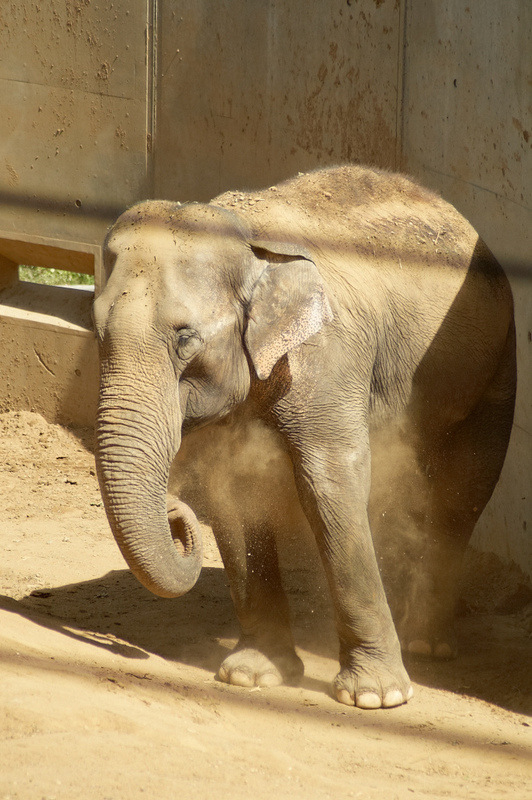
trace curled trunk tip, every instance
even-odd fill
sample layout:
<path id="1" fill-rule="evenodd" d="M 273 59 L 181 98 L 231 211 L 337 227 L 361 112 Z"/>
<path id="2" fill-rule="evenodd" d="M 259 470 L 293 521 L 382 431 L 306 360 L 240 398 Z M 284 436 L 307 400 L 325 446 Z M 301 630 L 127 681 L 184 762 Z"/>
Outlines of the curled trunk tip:
<path id="1" fill-rule="evenodd" d="M 137 399 L 128 395 L 117 401 L 117 394 L 110 383 L 101 397 L 97 420 L 96 463 L 102 496 L 113 535 L 128 565 L 140 582 L 154 594 L 164 597 L 178 597 L 189 591 L 197 582 L 202 566 L 202 538 L 199 523 L 194 513 L 185 503 L 173 498 L 167 500 L 168 478 L 171 461 L 180 444 L 181 419 L 179 406 L 175 403 L 161 412 L 162 394 L 152 397 L 148 407 L 139 409 Z M 178 398 L 174 388 L 173 399 Z"/>

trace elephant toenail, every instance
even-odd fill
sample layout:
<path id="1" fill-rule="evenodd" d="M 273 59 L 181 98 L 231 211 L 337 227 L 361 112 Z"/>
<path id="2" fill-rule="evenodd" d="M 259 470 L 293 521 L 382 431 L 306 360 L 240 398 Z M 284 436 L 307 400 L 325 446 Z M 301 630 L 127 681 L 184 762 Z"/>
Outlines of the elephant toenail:
<path id="1" fill-rule="evenodd" d="M 398 706 L 404 704 L 405 700 L 401 691 L 399 690 L 390 690 L 385 696 L 383 702 L 383 707 L 389 708 Z"/>
<path id="2" fill-rule="evenodd" d="M 409 653 L 414 655 L 427 656 L 432 656 L 432 648 L 429 642 L 422 640 L 414 640 L 409 643 L 408 648 Z"/>
<path id="3" fill-rule="evenodd" d="M 442 659 L 449 659 L 453 658 L 454 653 L 451 647 L 448 643 L 442 642 L 437 645 L 435 649 L 435 657 Z"/>
<path id="4" fill-rule="evenodd" d="M 254 686 L 254 680 L 245 672 L 241 670 L 234 670 L 230 676 L 230 682 L 232 685 L 244 687 L 250 687 Z"/>
<path id="5" fill-rule="evenodd" d="M 341 703 L 347 705 L 353 705 L 354 701 L 352 695 L 345 689 L 339 689 L 336 693 L 337 700 Z"/>
<path id="6" fill-rule="evenodd" d="M 376 693 L 372 692 L 365 692 L 356 696 L 356 706 L 360 708 L 367 709 L 373 709 L 380 708 L 382 704 L 381 699 Z"/>
<path id="7" fill-rule="evenodd" d="M 259 676 L 258 677 L 256 682 L 258 686 L 265 688 L 276 686 L 282 684 L 282 678 L 280 674 L 270 671 L 272 672 L 267 672 Z"/>
<path id="8" fill-rule="evenodd" d="M 229 674 L 227 670 L 223 667 L 220 667 L 218 671 L 218 677 L 220 681 L 225 682 L 229 682 Z"/>

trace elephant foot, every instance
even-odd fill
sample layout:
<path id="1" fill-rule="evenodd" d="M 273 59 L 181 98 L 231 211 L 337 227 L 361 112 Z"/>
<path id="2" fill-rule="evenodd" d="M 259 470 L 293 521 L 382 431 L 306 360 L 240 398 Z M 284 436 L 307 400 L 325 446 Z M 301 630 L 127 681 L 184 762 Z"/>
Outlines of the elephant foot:
<path id="1" fill-rule="evenodd" d="M 454 634 L 449 634 L 443 637 L 423 637 L 406 639 L 403 649 L 409 654 L 420 659 L 451 660 L 456 658 L 458 653 L 457 643 Z"/>
<path id="2" fill-rule="evenodd" d="M 413 689 L 409 678 L 400 659 L 394 664 L 392 660 L 388 663 L 380 658 L 357 651 L 353 656 L 354 665 L 342 668 L 333 682 L 333 692 L 336 699 L 341 703 L 363 709 L 391 708 L 404 704 L 413 697 Z"/>
<path id="3" fill-rule="evenodd" d="M 406 615 L 401 624 L 399 635 L 403 652 L 417 658 L 424 659 L 451 660 L 457 657 L 458 653 L 457 639 L 454 628 L 454 609 L 443 607 L 441 603 L 437 605 L 433 600 L 433 611 L 428 611 L 423 615 L 418 613 Z"/>
<path id="4" fill-rule="evenodd" d="M 273 655 L 267 655 L 254 647 L 246 646 L 237 648 L 224 660 L 218 671 L 219 680 L 233 685 L 245 687 L 270 687 L 282 684 L 297 685 L 300 681 L 304 672 L 303 663 L 293 650 L 289 650 Z"/>

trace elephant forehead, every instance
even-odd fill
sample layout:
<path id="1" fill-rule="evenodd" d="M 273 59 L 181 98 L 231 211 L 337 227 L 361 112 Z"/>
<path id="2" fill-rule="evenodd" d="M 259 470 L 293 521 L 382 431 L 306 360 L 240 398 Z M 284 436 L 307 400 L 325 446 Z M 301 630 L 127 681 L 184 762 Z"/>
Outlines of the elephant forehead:
<path id="1" fill-rule="evenodd" d="M 198 232 L 177 233 L 155 227 L 142 225 L 121 235 L 111 245 L 116 255 L 115 265 L 111 277 L 109 289 L 119 296 L 123 307 L 132 303 L 133 298 L 146 301 L 160 325 L 184 325 L 202 322 L 211 326 L 211 321 L 234 315 L 233 306 L 234 296 L 233 285 L 238 265 L 242 265 L 249 254 L 246 243 L 233 241 L 224 236 L 217 237 Z M 128 294 L 122 297 L 125 288 Z"/>
<path id="2" fill-rule="evenodd" d="M 151 225 L 141 225 L 128 229 L 120 229 L 111 235 L 106 244 L 107 250 L 117 256 L 123 265 L 132 267 L 141 265 L 146 266 L 164 263 L 164 261 L 175 257 L 177 243 L 175 238 L 168 230 Z"/>
<path id="3" fill-rule="evenodd" d="M 246 243 L 236 237 L 208 232 L 181 230 L 171 231 L 165 228 L 152 225 L 142 225 L 129 230 L 120 230 L 108 240 L 107 249 L 120 259 L 121 263 L 129 270 L 146 269 L 155 271 L 166 268 L 179 277 L 184 278 L 191 276 L 196 280 L 200 280 L 204 274 L 208 273 L 208 280 L 212 279 L 212 274 L 223 273 L 229 264 L 240 259 L 249 252 Z"/>

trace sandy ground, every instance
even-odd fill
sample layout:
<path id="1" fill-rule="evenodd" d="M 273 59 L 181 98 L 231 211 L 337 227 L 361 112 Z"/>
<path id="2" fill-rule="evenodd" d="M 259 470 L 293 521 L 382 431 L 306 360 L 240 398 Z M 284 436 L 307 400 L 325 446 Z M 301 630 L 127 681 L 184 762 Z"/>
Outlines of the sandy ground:
<path id="1" fill-rule="evenodd" d="M 223 570 L 214 542 L 207 542 L 205 564 L 199 583 L 187 597 L 166 601 L 150 595 L 130 576 L 109 532 L 95 479 L 89 432 L 72 432 L 48 424 L 37 415 L 22 412 L 0 415 L 0 481 L 3 510 L 0 534 L 3 558 L 0 570 L 0 800 L 193 798 L 387 798 L 532 798 L 532 659 L 531 619 L 513 586 L 504 613 L 470 613 L 459 618 L 460 657 L 454 662 L 437 665 L 412 661 L 406 664 L 415 683 L 415 698 L 406 706 L 392 710 L 362 711 L 342 707 L 331 698 L 328 687 L 336 669 L 336 645 L 328 611 L 305 591 L 290 590 L 296 640 L 307 671 L 301 687 L 251 691 L 226 686 L 213 679 L 218 663 L 235 641 L 236 627 Z"/>

